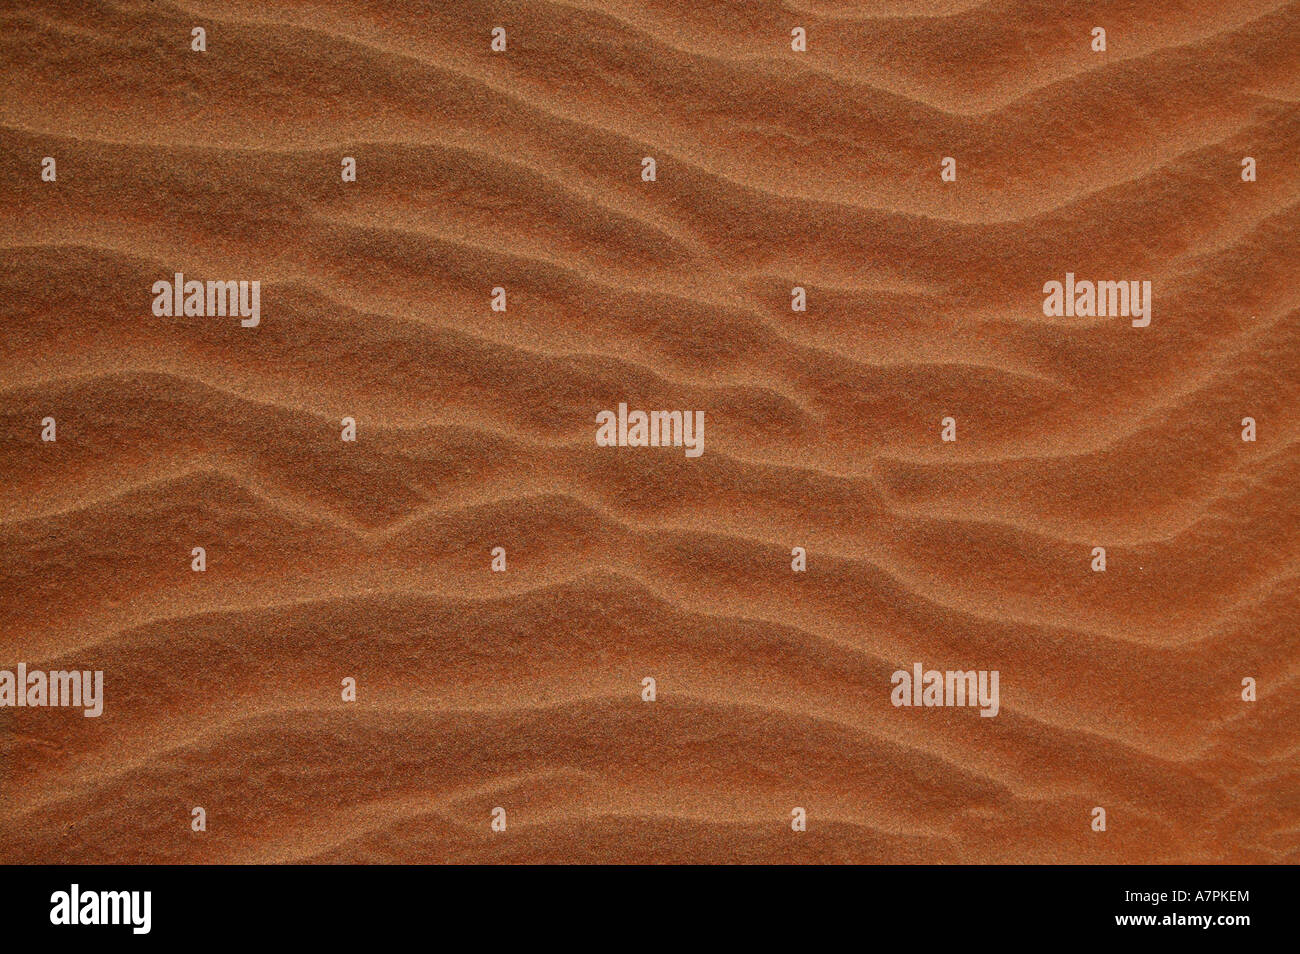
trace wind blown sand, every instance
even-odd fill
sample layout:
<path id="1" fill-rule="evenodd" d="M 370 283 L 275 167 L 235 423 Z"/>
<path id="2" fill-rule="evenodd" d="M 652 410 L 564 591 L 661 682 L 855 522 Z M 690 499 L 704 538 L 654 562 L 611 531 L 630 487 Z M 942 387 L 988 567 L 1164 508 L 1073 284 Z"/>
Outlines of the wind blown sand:
<path id="1" fill-rule="evenodd" d="M 104 714 L 56 708 L 0 708 L 0 862 L 1297 862 L 1300 858 L 1300 284 L 1300 4 L 1248 2 L 852 2 L 287 0 L 282 3 L 17 0 L 0 11 L 0 322 L 0 669 L 103 670 Z M 1001 710 L 894 707 L 889 679 L 916 664 L 1001 672 Z M 704 410 L 705 451 L 596 445 L 594 414 L 619 406 Z M 1152 282 L 1153 321 L 1044 315 L 1043 283 L 1079 277 Z M 260 319 L 155 315 L 150 287 L 178 272 L 199 279 L 260 281 Z"/>

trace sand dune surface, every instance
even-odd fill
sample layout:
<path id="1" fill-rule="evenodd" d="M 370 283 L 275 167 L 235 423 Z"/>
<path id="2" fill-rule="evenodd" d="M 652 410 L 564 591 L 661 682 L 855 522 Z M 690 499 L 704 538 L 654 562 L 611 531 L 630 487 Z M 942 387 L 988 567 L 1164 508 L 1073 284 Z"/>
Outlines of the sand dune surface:
<path id="1" fill-rule="evenodd" d="M 51 706 L 0 707 L 0 862 L 953 862 L 1296 863 L 1300 850 L 1300 3 L 1104 0 L 1083 10 L 1049 1 L 523 0 L 519 2 L 20 0 L 0 10 L 0 322 L 0 670 L 103 671 L 103 714 Z M 599 445 L 596 413 L 619 407 L 703 411 L 703 449 Z M 895 705 L 892 674 L 932 669 L 999 673 L 999 710 Z M 1044 284 L 1078 280 L 1150 282 L 1150 318 L 1044 313 Z M 258 281 L 260 316 L 156 314 L 155 281 Z"/>

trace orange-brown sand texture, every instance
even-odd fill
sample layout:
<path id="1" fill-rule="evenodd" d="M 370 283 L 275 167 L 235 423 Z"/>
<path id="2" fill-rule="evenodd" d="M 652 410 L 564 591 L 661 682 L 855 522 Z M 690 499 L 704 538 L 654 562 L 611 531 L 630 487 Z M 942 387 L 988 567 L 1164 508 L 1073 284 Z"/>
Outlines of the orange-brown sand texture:
<path id="1" fill-rule="evenodd" d="M 1300 480 L 1300 3 L 1187 1 L 654 0 L 18 1 L 0 11 L 0 256 L 0 480 L 0 668 L 103 670 L 104 715 L 63 708 L 0 708 L 0 862 L 1294 862 L 1299 860 Z M 594 414 L 618 406 L 705 411 L 705 450 L 597 447 Z M 261 280 L 261 319 L 154 316 L 151 285 L 180 271 L 194 280 Z M 891 705 L 892 671 L 998 669 L 1001 712 Z M 1044 282 L 1078 278 L 1153 282 L 1152 321 L 1043 315 Z M 490 50 L 492 27 L 507 28 L 507 51 Z M 940 180 L 942 157 L 957 158 L 957 181 Z M 356 157 L 357 181 L 342 182 L 341 157 Z M 1092 27 L 1107 29 L 1107 51 L 1090 50 Z"/>

